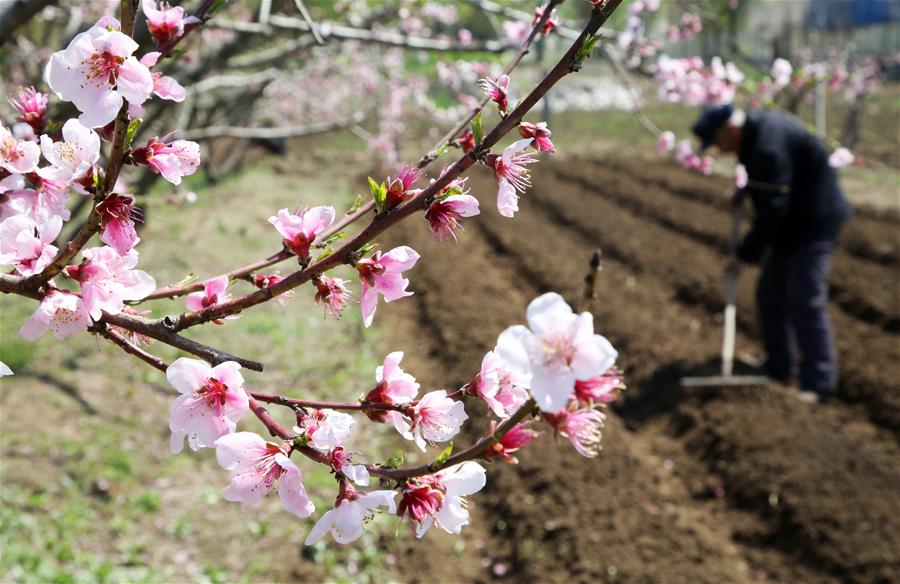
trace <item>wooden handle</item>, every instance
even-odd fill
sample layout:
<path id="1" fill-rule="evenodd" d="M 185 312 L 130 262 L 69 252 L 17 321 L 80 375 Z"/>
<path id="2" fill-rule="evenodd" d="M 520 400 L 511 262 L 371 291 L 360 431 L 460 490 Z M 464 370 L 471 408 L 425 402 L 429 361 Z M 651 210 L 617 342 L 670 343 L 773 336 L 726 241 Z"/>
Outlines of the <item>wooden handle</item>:
<path id="1" fill-rule="evenodd" d="M 722 376 L 732 376 L 733 368 L 736 327 L 736 290 L 737 276 L 734 270 L 729 270 L 726 274 L 725 293 L 724 330 L 722 348 Z M 736 249 L 739 236 L 741 216 L 741 208 L 738 201 L 734 206 L 729 253 L 734 254 Z"/>

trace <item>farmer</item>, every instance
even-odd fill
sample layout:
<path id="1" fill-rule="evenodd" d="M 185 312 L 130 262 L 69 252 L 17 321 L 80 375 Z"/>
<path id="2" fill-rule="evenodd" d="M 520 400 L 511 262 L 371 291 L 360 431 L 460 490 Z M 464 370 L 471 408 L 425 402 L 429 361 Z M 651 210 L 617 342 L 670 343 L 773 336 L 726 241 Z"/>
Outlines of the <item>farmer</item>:
<path id="1" fill-rule="evenodd" d="M 821 141 L 808 133 L 797 119 L 780 111 L 762 110 L 746 113 L 730 105 L 705 108 L 692 130 L 701 140 L 703 149 L 715 144 L 722 153 L 734 153 L 747 170 L 748 184 L 734 204 L 739 204 L 744 191 L 750 193 L 755 209 L 755 217 L 751 229 L 726 262 L 726 269 L 738 275 L 741 264 L 761 262 L 762 268 L 757 290 L 758 315 L 767 357 L 765 368 L 770 378 L 787 383 L 796 369 L 795 346 L 801 353 L 798 398 L 809 403 L 818 403 L 831 397 L 836 390 L 838 375 L 831 323 L 827 308 L 829 266 L 836 238 L 852 211 L 838 183 L 836 172 L 828 163 L 828 153 Z"/>

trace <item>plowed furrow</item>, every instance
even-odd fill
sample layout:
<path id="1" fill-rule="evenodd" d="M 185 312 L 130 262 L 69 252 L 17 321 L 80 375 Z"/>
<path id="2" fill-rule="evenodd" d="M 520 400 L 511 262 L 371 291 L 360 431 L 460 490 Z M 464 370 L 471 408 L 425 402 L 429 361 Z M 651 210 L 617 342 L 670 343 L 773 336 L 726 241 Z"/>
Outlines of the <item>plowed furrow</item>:
<path id="1" fill-rule="evenodd" d="M 836 427 L 828 421 L 842 408 L 812 410 L 780 393 L 768 394 L 756 391 L 724 390 L 711 396 L 685 396 L 672 420 L 688 452 L 708 462 L 712 471 L 720 473 L 734 502 L 773 522 L 770 530 L 760 535 L 742 534 L 759 545 L 764 543 L 850 580 L 866 581 L 883 577 L 897 567 L 897 559 L 890 551 L 897 541 L 890 528 L 883 532 L 885 515 L 900 477 L 888 461 L 897 454 L 896 444 L 864 424 Z M 690 309 L 678 308 L 678 303 L 660 302 L 660 296 L 642 294 L 630 299 L 612 274 L 629 268 L 612 261 L 601 278 L 611 278 L 594 309 L 605 331 L 616 343 L 620 337 L 628 340 L 623 361 L 641 360 L 642 364 L 629 368 L 640 394 L 651 379 L 641 374 L 652 360 L 657 367 L 668 359 L 687 359 L 695 336 L 678 336 L 690 319 Z M 593 243 L 607 249 L 606 242 L 564 234 L 568 226 L 547 216 L 529 218 L 528 208 L 508 225 L 488 216 L 479 223 L 499 253 L 512 256 L 525 275 L 539 278 L 539 285 L 573 280 L 578 250 L 589 251 Z M 549 191 L 555 203 L 582 217 L 588 217 L 579 192 L 561 202 L 555 195 L 561 191 L 539 180 L 524 207 Z M 666 287 L 658 270 L 632 276 L 652 287 Z M 699 350 L 714 350 L 718 340 L 706 338 L 697 343 Z M 859 548 L 860 541 L 873 536 L 871 522 L 881 523 L 874 540 Z M 847 504 L 865 506 L 852 513 L 844 512 Z M 836 480 L 839 475 L 852 473 L 853 482 Z M 643 231 L 643 240 L 653 240 L 656 233 Z M 757 468 L 748 480 L 745 465 Z M 672 250 L 671 236 L 660 244 Z M 849 541 L 842 539 L 847 530 L 853 531 Z M 733 465 L 720 465 L 739 456 Z M 872 494 L 861 497 L 859 488 Z M 867 517 L 862 528 L 857 518 Z M 569 286 L 574 295 L 578 286 Z M 757 431 L 746 431 L 753 424 Z"/>
<path id="2" fill-rule="evenodd" d="M 554 167 L 558 179 L 579 185 L 583 191 L 610 199 L 618 205 L 703 244 L 725 251 L 728 245 L 726 234 L 731 219 L 728 213 L 694 201 L 672 201 L 668 192 L 654 187 L 648 189 L 638 180 L 626 175 L 600 171 L 585 177 L 582 172 Z M 863 261 L 853 257 L 841 248 L 834 253 L 831 277 L 832 301 L 849 315 L 876 326 L 889 333 L 900 333 L 900 272 L 894 269 Z M 889 286 L 871 286 L 872 282 L 888 282 Z"/>
<path id="3" fill-rule="evenodd" d="M 708 177 L 687 171 L 667 161 L 651 160 L 632 160 L 619 157 L 613 159 L 580 157 L 575 159 L 571 166 L 577 173 L 583 169 L 601 167 L 609 171 L 630 176 L 639 180 L 644 186 L 661 188 L 683 200 L 698 202 L 726 210 L 728 206 L 728 194 L 732 184 L 722 177 Z M 883 265 L 896 266 L 900 263 L 900 238 L 898 234 L 900 223 L 895 218 L 863 208 L 857 208 L 853 219 L 847 223 L 842 232 L 839 245 L 850 254 L 862 260 Z"/>
<path id="4" fill-rule="evenodd" d="M 722 303 L 721 256 L 708 247 L 634 214 L 610 201 L 558 184 L 537 188 L 529 196 L 529 204 L 540 204 L 549 216 L 568 225 L 584 237 L 626 261 L 634 268 L 656 275 L 668 283 L 682 302 L 699 305 L 712 312 L 720 312 Z M 896 432 L 900 430 L 900 351 L 896 339 L 839 312 L 833 311 L 837 345 L 841 361 L 841 380 L 839 395 L 849 402 L 862 401 L 873 420 Z M 739 327 L 752 334 L 756 333 L 753 279 L 747 273 L 738 285 L 738 305 Z M 872 355 L 877 355 L 877 366 Z"/>

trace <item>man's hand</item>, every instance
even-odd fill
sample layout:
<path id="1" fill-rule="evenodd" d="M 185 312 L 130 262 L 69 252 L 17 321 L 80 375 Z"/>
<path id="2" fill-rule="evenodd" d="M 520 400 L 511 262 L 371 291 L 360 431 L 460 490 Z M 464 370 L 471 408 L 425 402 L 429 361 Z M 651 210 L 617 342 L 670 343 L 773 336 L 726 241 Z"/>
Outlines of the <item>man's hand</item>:
<path id="1" fill-rule="evenodd" d="M 726 276 L 732 275 L 736 278 L 740 275 L 742 268 L 742 264 L 739 258 L 734 254 L 730 254 L 725 261 L 724 268 L 724 272 Z"/>

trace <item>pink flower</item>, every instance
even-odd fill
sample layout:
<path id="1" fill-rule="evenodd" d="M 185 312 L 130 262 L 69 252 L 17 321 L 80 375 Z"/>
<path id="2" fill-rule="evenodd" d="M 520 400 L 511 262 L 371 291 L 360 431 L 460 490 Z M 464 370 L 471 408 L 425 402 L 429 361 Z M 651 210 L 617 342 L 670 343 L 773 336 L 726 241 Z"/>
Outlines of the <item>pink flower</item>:
<path id="1" fill-rule="evenodd" d="M 315 510 L 314 504 L 310 501 L 303 485 L 301 471 L 289 457 L 291 452 L 289 444 L 280 445 L 264 441 L 260 436 L 251 432 L 237 432 L 225 435 L 215 441 L 216 455 L 219 464 L 231 473 L 231 482 L 224 492 L 224 498 L 229 501 L 241 502 L 253 506 L 257 505 L 276 487 L 284 509 L 301 518 L 309 517 Z"/>
<path id="2" fill-rule="evenodd" d="M 542 28 L 541 34 L 546 35 L 556 29 L 559 23 L 556 14 L 556 10 L 554 9 Z M 533 18 L 531 23 L 532 27 L 536 25 L 542 17 L 547 6 L 542 6 L 535 9 Z"/>
<path id="3" fill-rule="evenodd" d="M 324 308 L 325 314 L 339 317 L 346 303 L 350 298 L 350 294 L 346 286 L 347 281 L 342 279 L 323 276 L 313 282 L 317 289 L 314 299 L 317 304 L 322 303 Z"/>
<path id="4" fill-rule="evenodd" d="M 742 189 L 746 187 L 748 183 L 749 179 L 748 174 L 746 168 L 743 164 L 737 164 L 735 167 L 735 185 L 738 189 Z"/>
<path id="5" fill-rule="evenodd" d="M 330 451 L 342 445 L 349 437 L 355 422 L 351 415 L 330 409 L 314 410 L 303 418 L 301 425 L 293 428 L 294 432 L 305 437 L 314 448 L 325 451 Z"/>
<path id="6" fill-rule="evenodd" d="M 528 380 L 530 392 L 543 412 L 555 413 L 565 407 L 573 393 L 575 381 L 589 379 L 606 371 L 614 364 L 617 353 L 605 337 L 593 333 L 593 316 L 586 312 L 576 315 L 561 296 L 555 293 L 547 293 L 533 300 L 528 306 L 527 313 L 529 328 L 519 325 L 509 327 L 499 337 L 495 350 L 499 356 L 512 371 Z"/>
<path id="7" fill-rule="evenodd" d="M 414 168 L 410 166 L 403 166 L 395 179 L 387 178 L 387 189 L 385 201 L 385 208 L 392 209 L 409 199 L 415 194 L 415 191 L 410 191 L 410 188 L 418 178 L 418 171 Z"/>
<path id="8" fill-rule="evenodd" d="M 416 397 L 420 386 L 412 375 L 403 371 L 399 366 L 403 356 L 403 352 L 397 351 L 387 355 L 382 366 L 378 366 L 375 373 L 376 387 L 367 394 L 364 401 L 368 403 L 399 405 L 408 404 Z M 398 411 L 371 410 L 366 410 L 366 415 L 373 421 L 384 423 L 392 423 L 399 433 L 408 433 L 409 421 Z"/>
<path id="9" fill-rule="evenodd" d="M 483 91 L 485 96 L 489 98 L 497 104 L 498 108 L 501 113 L 506 113 L 509 105 L 508 96 L 508 90 L 510 79 L 506 74 L 497 76 L 492 80 L 488 78 L 484 78 L 480 80 L 479 84 Z"/>
<path id="10" fill-rule="evenodd" d="M 54 258 L 59 250 L 51 244 L 59 234 L 62 226 L 62 219 L 57 216 L 52 216 L 46 219 L 35 219 L 25 215 L 13 215 L 0 223 L 0 265 L 12 265 L 21 276 L 29 276 L 41 272 Z"/>
<path id="11" fill-rule="evenodd" d="M 473 133 L 468 127 L 457 139 L 458 144 L 464 153 L 468 153 L 475 149 L 476 146 Z"/>
<path id="12" fill-rule="evenodd" d="M 18 120 L 28 124 L 33 130 L 37 134 L 44 132 L 46 124 L 46 113 L 48 101 L 48 95 L 37 91 L 33 87 L 24 88 L 19 89 L 18 99 L 9 98 L 8 100 L 11 106 L 18 115 Z"/>
<path id="13" fill-rule="evenodd" d="M 575 393 L 575 398 L 579 401 L 586 404 L 601 403 L 609 403 L 615 401 L 617 395 L 616 391 L 624 388 L 622 375 L 614 370 L 611 369 L 602 374 L 586 380 L 577 380 L 574 387 Z"/>
<path id="14" fill-rule="evenodd" d="M 676 139 L 674 133 L 670 131 L 664 131 L 659 137 L 657 144 L 657 149 L 660 153 L 671 151 L 675 146 L 675 141 Z"/>
<path id="15" fill-rule="evenodd" d="M 400 432 L 406 439 L 411 440 L 424 452 L 426 448 L 426 443 L 446 442 L 454 437 L 459 431 L 461 426 L 468 417 L 464 410 L 464 404 L 449 397 L 446 391 L 441 390 L 427 393 L 409 411 L 412 420 L 405 427 L 397 427 Z M 394 426 L 398 426 L 396 419 Z"/>
<path id="16" fill-rule="evenodd" d="M 71 213 L 68 208 L 69 192 L 70 185 L 75 185 L 79 183 L 71 183 L 55 179 L 44 175 L 54 175 L 54 170 L 50 167 L 36 169 L 38 171 L 25 175 L 34 187 L 35 193 L 32 208 L 32 214 L 36 217 L 48 217 L 52 215 L 59 215 L 64 221 L 70 218 Z"/>
<path id="17" fill-rule="evenodd" d="M 108 195 L 96 208 L 100 215 L 102 228 L 101 241 L 112 247 L 122 255 L 126 255 L 139 241 L 135 227 L 135 220 L 139 220 L 141 216 L 140 209 L 134 205 L 133 196 L 113 194 Z"/>
<path id="18" fill-rule="evenodd" d="M 62 130 L 64 141 L 55 142 L 47 135 L 41 136 L 41 149 L 44 156 L 53 166 L 52 172 L 46 177 L 61 181 L 72 181 L 80 179 L 92 171 L 93 166 L 99 159 L 100 139 L 97 133 L 81 124 L 78 120 L 73 118 L 65 123 Z"/>
<path id="19" fill-rule="evenodd" d="M 408 518 L 414 528 L 417 537 L 422 538 L 434 522 L 449 534 L 459 534 L 463 526 L 469 524 L 469 515 L 467 507 L 466 497 L 479 491 L 486 485 L 486 473 L 481 465 L 473 461 L 467 461 L 436 473 L 410 479 L 400 488 L 401 500 L 397 508 L 397 513 L 401 518 Z"/>
<path id="20" fill-rule="evenodd" d="M 771 75 L 774 82 L 778 87 L 783 87 L 789 84 L 793 73 L 793 68 L 789 60 L 781 58 L 776 58 L 773 62 L 771 70 Z"/>
<path id="21" fill-rule="evenodd" d="M 503 31 L 510 43 L 514 45 L 521 45 L 529 36 L 531 29 L 527 22 L 515 20 L 517 21 L 504 21 L 502 25 Z"/>
<path id="22" fill-rule="evenodd" d="M 435 200 L 426 211 L 425 216 L 434 237 L 442 242 L 448 236 L 452 236 L 456 240 L 456 229 L 462 229 L 460 219 L 480 214 L 479 204 L 476 198 L 467 194 L 445 196 Z"/>
<path id="23" fill-rule="evenodd" d="M 0 124 L 0 169 L 15 174 L 24 174 L 32 171 L 36 168 L 40 158 L 40 148 L 37 143 L 26 140 L 17 140 L 9 130 Z"/>
<path id="24" fill-rule="evenodd" d="M 370 403 L 403 404 L 408 403 L 416 397 L 420 386 L 412 375 L 406 372 L 399 366 L 404 354 L 401 350 L 387 354 L 382 365 L 376 367 L 375 376 L 377 386 L 366 396 L 365 401 Z"/>
<path id="25" fill-rule="evenodd" d="M 196 17 L 190 16 L 186 18 L 184 9 L 179 6 L 171 7 L 165 2 L 158 3 L 153 0 L 142 0 L 142 9 L 146 17 L 148 28 L 154 40 L 158 46 L 165 46 L 173 44 L 184 34 L 185 24 L 197 21 Z"/>
<path id="26" fill-rule="evenodd" d="M 708 176 L 712 174 L 714 160 L 710 155 L 705 155 L 700 159 L 700 163 L 698 168 L 703 174 Z"/>
<path id="27" fill-rule="evenodd" d="M 315 525 L 304 542 L 305 545 L 310 545 L 323 537 L 329 531 L 336 542 L 344 544 L 357 540 L 363 534 L 363 527 L 375 514 L 379 507 L 387 507 L 388 513 L 396 513 L 395 499 L 397 492 L 389 490 L 382 490 L 359 494 L 354 488 L 350 487 L 342 494 L 334 508 L 326 512 Z"/>
<path id="28" fill-rule="evenodd" d="M 410 280 L 403 278 L 402 272 L 409 270 L 415 265 L 420 256 L 412 248 L 405 246 L 399 246 L 384 254 L 377 250 L 370 258 L 360 260 L 356 266 L 362 285 L 361 296 L 361 310 L 365 326 L 370 326 L 377 307 L 378 293 L 383 294 L 385 302 L 391 302 L 410 295 L 414 293 L 406 290 Z"/>
<path id="29" fill-rule="evenodd" d="M 355 465 L 351 463 L 351 454 L 345 451 L 342 446 L 336 446 L 330 453 L 330 464 L 335 473 L 340 473 L 347 479 L 361 486 L 368 486 L 370 481 L 370 476 L 368 470 L 365 465 L 359 464 Z"/>
<path id="30" fill-rule="evenodd" d="M 124 256 L 111 247 L 104 246 L 85 250 L 81 253 L 85 259 L 79 266 L 67 266 L 65 273 L 80 283 L 82 295 L 86 307 L 94 320 L 99 320 L 104 312 L 113 315 L 121 313 L 125 307 L 124 301 L 134 301 L 142 299 L 152 292 L 156 286 L 155 280 L 146 272 L 134 269 L 138 262 L 138 252 L 132 249 Z"/>
<path id="31" fill-rule="evenodd" d="M 472 32 L 465 28 L 461 28 L 458 32 L 458 40 L 461 45 L 466 46 L 471 45 L 473 38 Z"/>
<path id="32" fill-rule="evenodd" d="M 153 94 L 163 99 L 179 102 L 183 101 L 186 97 L 186 90 L 179 82 L 170 76 L 166 76 L 159 72 L 151 72 L 153 83 Z M 156 65 L 161 55 L 159 52 L 149 52 L 140 59 L 140 63 L 150 69 Z"/>
<path id="33" fill-rule="evenodd" d="M 306 210 L 300 211 L 299 215 L 289 213 L 287 209 L 280 209 L 276 216 L 269 217 L 269 221 L 283 237 L 284 245 L 294 253 L 301 260 L 308 260 L 310 248 L 317 236 L 333 223 L 335 215 L 335 208 L 328 206 L 319 206 Z"/>
<path id="34" fill-rule="evenodd" d="M 509 463 L 516 464 L 519 460 L 512 454 L 520 449 L 525 447 L 536 437 L 541 434 L 530 429 L 528 423 L 521 423 L 516 425 L 504 434 L 502 438 L 498 441 L 493 443 L 482 455 L 483 459 L 490 460 L 498 457 Z M 496 424 L 492 422 L 491 429 L 493 433 L 496 429 Z"/>
<path id="35" fill-rule="evenodd" d="M 555 430 L 558 435 L 562 435 L 569 439 L 579 454 L 588 458 L 597 456 L 601 447 L 602 429 L 605 417 L 603 413 L 591 408 L 586 408 L 573 411 L 566 410 L 553 414 L 544 413 L 544 417 Z"/>
<path id="36" fill-rule="evenodd" d="M 693 147 L 690 140 L 685 139 L 678 143 L 675 149 L 675 156 L 677 160 L 683 164 L 689 157 L 693 156 Z"/>
<path id="37" fill-rule="evenodd" d="M 140 105 L 149 98 L 153 89 L 153 81 L 149 69 L 132 56 L 138 45 L 132 38 L 118 31 L 103 27 L 98 24 L 87 31 L 78 34 L 63 51 L 58 51 L 52 55 L 46 67 L 45 76 L 47 83 L 60 99 L 72 102 L 81 113 L 79 120 L 87 127 L 101 127 L 113 121 L 125 100 L 134 105 Z"/>
<path id="38" fill-rule="evenodd" d="M 133 150 L 131 156 L 133 161 L 138 164 L 145 164 L 156 173 L 161 175 L 171 183 L 177 185 L 181 183 L 182 177 L 193 174 L 200 165 L 200 153 L 199 146 L 196 142 L 184 140 L 175 140 L 167 143 L 155 137 L 150 140 L 146 146 Z"/>
<path id="39" fill-rule="evenodd" d="M 844 147 L 838 147 L 829 157 L 828 162 L 831 167 L 839 169 L 854 163 L 855 157 L 851 151 Z"/>
<path id="40" fill-rule="evenodd" d="M 20 333 L 26 340 L 34 341 L 49 329 L 57 340 L 61 340 L 73 334 L 86 331 L 92 323 L 90 316 L 80 296 L 71 292 L 50 288 L 36 310 L 20 329 Z"/>
<path id="41" fill-rule="evenodd" d="M 524 138 L 532 138 L 535 140 L 530 145 L 536 150 L 551 153 L 555 153 L 556 149 L 550 138 L 551 132 L 547 127 L 547 122 L 541 122 L 536 124 L 525 122 L 521 122 L 518 127 L 519 134 Z"/>
<path id="42" fill-rule="evenodd" d="M 182 394 L 172 403 L 169 421 L 172 452 L 177 454 L 183 449 L 185 437 L 191 450 L 214 446 L 217 439 L 235 431 L 237 421 L 244 417 L 249 408 L 249 398 L 243 387 L 244 380 L 239 371 L 241 365 L 231 360 L 213 367 L 202 361 L 183 357 L 173 362 L 165 372 L 170 384 Z"/>
<path id="43" fill-rule="evenodd" d="M 187 295 L 186 300 L 187 308 L 192 311 L 197 312 L 209 307 L 227 302 L 231 299 L 231 295 L 227 291 L 229 283 L 227 275 L 211 279 L 204 282 L 204 290 L 201 292 L 195 292 Z"/>
<path id="44" fill-rule="evenodd" d="M 283 279 L 277 271 L 271 274 L 255 274 L 253 277 L 253 284 L 261 289 L 267 288 L 275 285 Z M 294 290 L 289 290 L 280 294 L 275 298 L 279 305 L 284 306 L 288 300 L 294 295 Z"/>
<path id="45" fill-rule="evenodd" d="M 528 148 L 532 142 L 532 138 L 517 140 L 505 148 L 501 155 L 488 155 L 487 164 L 493 168 L 498 185 L 497 203 L 500 214 L 506 217 L 513 217 L 518 210 L 518 197 L 517 192 L 523 193 L 530 184 L 530 176 L 526 165 L 537 162 L 531 153 L 523 154 L 517 154 Z"/>
<path id="46" fill-rule="evenodd" d="M 501 418 L 507 418 L 526 402 L 528 398 L 527 391 L 518 385 L 527 383 L 527 378 L 521 377 L 504 365 L 503 361 L 493 351 L 489 351 L 483 359 L 480 371 L 475 377 L 465 388 L 468 393 L 482 398 L 495 415 Z"/>

